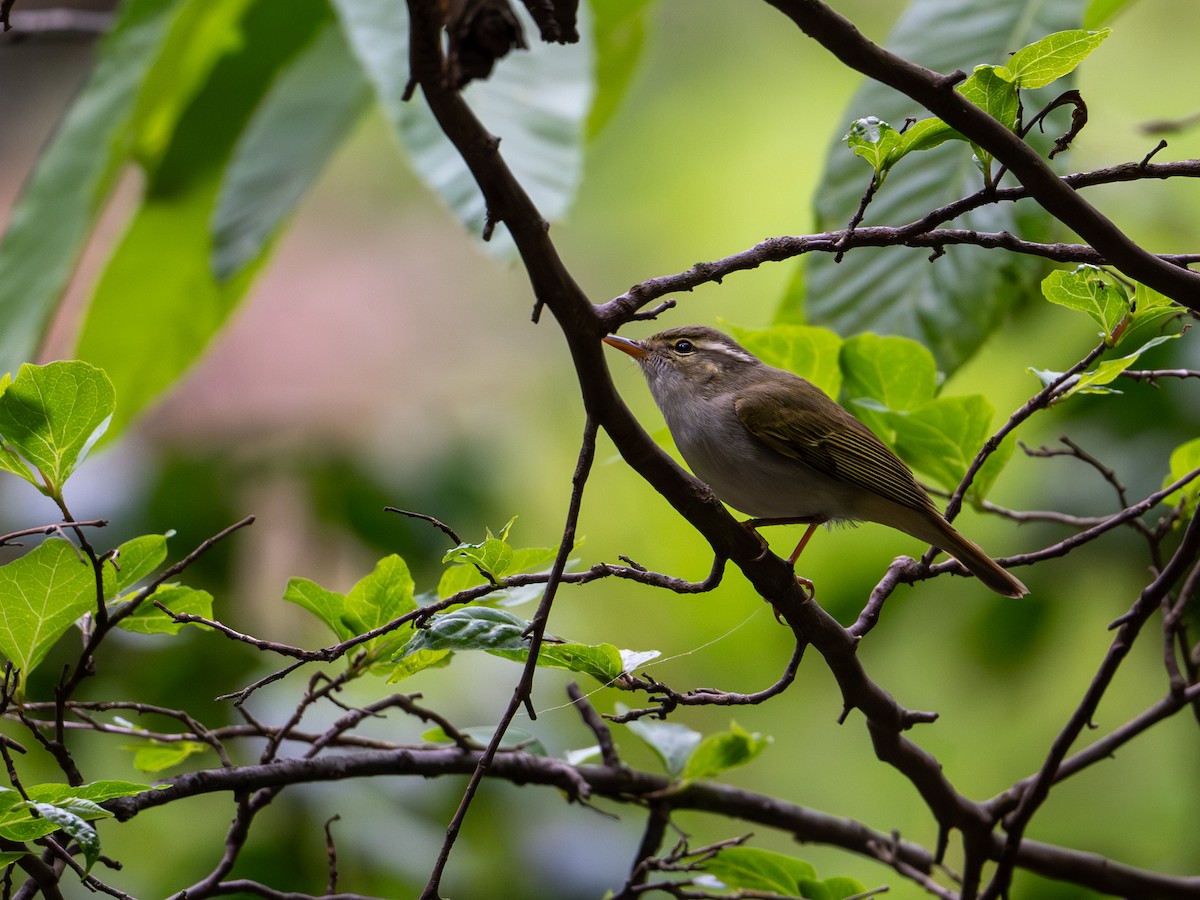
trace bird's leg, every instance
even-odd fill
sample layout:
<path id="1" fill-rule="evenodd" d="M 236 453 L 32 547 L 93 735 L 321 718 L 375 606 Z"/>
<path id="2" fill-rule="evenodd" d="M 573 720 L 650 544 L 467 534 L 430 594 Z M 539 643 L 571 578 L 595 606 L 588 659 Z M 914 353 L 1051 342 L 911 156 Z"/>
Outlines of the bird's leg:
<path id="1" fill-rule="evenodd" d="M 793 567 L 818 526 L 828 521 L 828 517 L 819 516 L 815 517 L 779 518 L 753 518 L 741 523 L 758 536 L 766 550 L 768 542 L 758 534 L 758 528 L 776 525 L 805 524 L 809 526 L 794 550 L 788 557 L 789 565 Z M 815 596 L 815 587 L 812 581 L 796 574 L 796 580 L 809 592 L 810 596 Z"/>

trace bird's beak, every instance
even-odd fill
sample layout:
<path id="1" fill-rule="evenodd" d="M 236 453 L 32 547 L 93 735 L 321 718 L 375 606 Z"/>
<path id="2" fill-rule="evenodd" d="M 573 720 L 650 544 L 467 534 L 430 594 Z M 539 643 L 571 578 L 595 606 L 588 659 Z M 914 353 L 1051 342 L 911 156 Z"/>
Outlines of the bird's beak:
<path id="1" fill-rule="evenodd" d="M 634 340 L 610 334 L 603 337 L 602 341 L 635 358 L 640 359 L 646 357 L 649 351 L 642 343 Z"/>

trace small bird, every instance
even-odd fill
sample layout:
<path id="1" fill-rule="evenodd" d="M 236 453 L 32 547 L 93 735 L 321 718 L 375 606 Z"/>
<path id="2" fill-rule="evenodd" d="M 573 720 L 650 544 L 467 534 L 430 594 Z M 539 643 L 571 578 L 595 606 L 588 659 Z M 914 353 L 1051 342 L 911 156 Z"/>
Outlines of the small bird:
<path id="1" fill-rule="evenodd" d="M 943 517 L 905 463 L 866 426 L 812 383 L 790 372 L 766 365 L 725 334 L 704 326 L 684 326 L 662 331 L 640 342 L 610 334 L 602 340 L 637 360 L 678 448 L 696 476 L 707 483 L 719 499 L 752 517 L 747 526 L 802 523 L 810 526 L 788 561 L 794 564 L 818 524 L 834 521 L 872 521 L 896 528 L 952 555 L 990 589 L 1003 596 L 1020 597 L 1029 593 L 1024 584 L 992 560 L 979 546 L 962 535 Z"/>

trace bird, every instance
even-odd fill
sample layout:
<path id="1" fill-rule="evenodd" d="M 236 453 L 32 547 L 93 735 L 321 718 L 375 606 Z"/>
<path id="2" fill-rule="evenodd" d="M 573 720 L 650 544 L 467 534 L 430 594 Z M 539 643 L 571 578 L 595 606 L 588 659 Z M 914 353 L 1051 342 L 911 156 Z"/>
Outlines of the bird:
<path id="1" fill-rule="evenodd" d="M 1002 596 L 1017 598 L 1029 594 L 1025 585 L 949 524 L 907 465 L 864 424 L 815 385 L 793 373 L 765 364 L 728 336 L 704 325 L 672 327 L 639 341 L 609 333 L 602 341 L 636 359 L 679 451 L 695 475 L 722 501 L 753 518 L 745 523 L 750 529 L 776 524 L 805 524 L 809 527 L 788 560 L 793 566 L 819 524 L 870 521 L 898 529 L 951 555 L 986 586 Z"/>

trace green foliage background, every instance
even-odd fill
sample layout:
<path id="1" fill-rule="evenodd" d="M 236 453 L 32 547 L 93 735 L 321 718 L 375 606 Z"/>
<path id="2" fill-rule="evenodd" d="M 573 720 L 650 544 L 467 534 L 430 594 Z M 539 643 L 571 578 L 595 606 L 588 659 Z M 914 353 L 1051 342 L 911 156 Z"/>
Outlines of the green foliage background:
<path id="1" fill-rule="evenodd" d="M 436 588 L 446 539 L 431 528 L 381 512 L 386 503 L 435 515 L 475 541 L 518 514 L 512 540 L 522 547 L 556 543 L 583 421 L 567 358 L 551 321 L 532 328 L 524 273 L 485 256 L 408 170 L 380 113 L 369 110 L 308 196 L 228 330 L 194 370 L 124 438 L 87 462 L 67 491 L 75 515 L 112 518 L 104 542 L 172 528 L 171 559 L 247 512 L 260 520 L 189 573 L 189 583 L 214 593 L 217 616 L 250 633 L 315 646 L 328 640 L 319 622 L 280 598 L 293 576 L 345 593 L 388 552 L 406 559 L 420 591 Z M 645 51 L 626 98 L 589 147 L 578 200 L 552 232 L 570 269 L 597 302 L 639 281 L 732 253 L 770 235 L 814 231 L 813 197 L 831 145 L 865 109 L 846 110 L 859 81 L 762 5 L 693 0 L 653 5 Z M 973 582 L 951 579 L 896 595 L 860 652 L 871 674 L 909 706 L 942 714 L 918 735 L 964 792 L 987 797 L 1036 769 L 1108 643 L 1107 624 L 1125 610 L 1145 576 L 1137 541 L 1122 534 L 1025 574 L 1033 596 L 1019 603 L 991 597 Z M 343 888 L 405 897 L 423 883 L 462 784 L 381 780 L 291 790 L 269 810 L 239 870 L 287 888 L 315 890 L 324 883 L 323 821 L 336 812 Z M 583 642 L 663 651 L 648 671 L 671 684 L 752 691 L 773 682 L 790 656 L 790 636 L 735 574 L 712 594 L 676 598 L 621 583 L 562 590 L 549 628 Z M 737 724 L 775 742 L 727 780 L 932 844 L 936 828 L 906 782 L 875 760 L 858 718 L 836 725 L 841 698 L 820 664 L 806 661 L 794 688 L 767 705 L 737 711 Z M 1200 854 L 1192 806 L 1200 786 L 1193 724 L 1180 716 L 1056 791 L 1030 835 L 1182 874 Z M 444 885 L 451 896 L 477 896 L 500 882 L 531 898 L 543 884 L 574 885 L 580 898 L 599 896 L 635 852 L 638 822 L 605 820 L 548 792 L 488 784 L 472 812 Z M 1187 116 L 1198 65 L 1188 43 L 1200 27 L 1200 9 L 1163 0 L 1139 0 L 1114 21 L 1115 33 L 1079 75 L 1092 120 L 1067 158 L 1072 171 L 1141 158 L 1156 142 L 1136 129 L 1144 120 Z M 1120 472 L 1135 495 L 1160 485 L 1171 449 L 1198 432 L 1196 387 L 1128 385 L 1121 397 L 1081 397 L 1038 418 L 1019 436 L 1034 447 L 1067 432 Z M 91 698 L 131 697 L 191 710 L 210 723 L 236 718 L 215 696 L 244 686 L 276 664 L 212 635 L 185 631 L 173 642 L 132 634 L 101 656 Z M 587 562 L 627 555 L 656 570 L 700 579 L 711 563 L 706 547 L 601 441 L 576 555 Z M 984 393 L 1003 417 L 1039 387 L 1025 367 L 1064 369 L 1096 342 L 1086 318 L 1021 295 L 1012 315 L 946 386 L 954 394 Z M 125 862 L 124 888 L 153 897 L 213 864 L 231 812 L 228 797 L 211 796 L 101 830 L 105 853 Z M 0 69 L 19 129 L 0 128 L 0 202 L 8 209 L 41 141 L 87 69 L 79 46 L 0 45 Z M 866 526 L 818 535 L 803 560 L 826 608 L 849 622 L 891 558 L 921 549 L 902 535 Z M 1164 253 L 1196 247 L 1197 186 L 1177 182 L 1111 186 L 1088 193 L 1137 240 Z M 508 660 L 463 653 L 450 668 L 423 671 L 404 684 L 463 727 L 494 722 L 519 670 Z M 772 264 L 682 297 L 670 320 L 762 327 L 795 311 L 781 306 L 796 266 Z M 1115 506 L 1106 484 L 1067 460 L 1025 460 L 1018 452 L 992 495 L 1001 504 L 1099 514 Z M 183 227 L 207 228 L 207 219 L 177 206 L 216 188 L 201 151 L 222 136 L 166 149 L 145 184 L 162 202 L 130 227 L 153 231 L 181 211 Z M 562 692 L 569 675 L 540 671 L 537 722 L 518 722 L 555 754 L 590 742 Z M 1162 662 L 1148 644 L 1129 663 L 1103 705 L 1101 727 L 1113 728 L 1162 694 Z M 1051 526 L 1017 526 L 967 513 L 963 529 L 996 555 L 1034 548 L 1063 536 Z M 896 879 L 873 864 L 762 833 L 754 844 L 809 859 L 821 875 L 848 874 L 869 885 Z M 72 290 L 77 302 L 126 220 L 141 180 L 126 172 Z M 133 297 L 96 341 L 121 340 L 120 353 L 153 356 L 160 340 L 147 327 L 155 296 Z M 85 775 L 139 780 L 130 754 L 110 739 L 80 734 Z M 0 495 L 6 529 L 55 519 L 53 504 L 13 478 Z M 662 424 L 632 363 L 611 360 L 623 392 L 652 432 Z M 880 41 L 897 10 L 864 0 L 834 5 Z M 295 703 L 296 679 L 254 698 L 256 716 L 282 718 Z M 1148 364 L 1199 366 L 1200 357 L 1186 339 L 1154 350 Z M 697 815 L 681 820 L 696 844 L 729 836 L 726 823 Z M 728 729 L 729 711 L 699 708 L 677 716 L 702 732 Z M 1171 135 L 1166 158 L 1200 157 L 1200 129 Z M 421 725 L 394 717 L 373 727 L 388 739 L 418 739 Z M 46 695 L 67 652 L 57 649 L 28 688 Z M 653 753 L 626 734 L 620 748 L 633 765 L 657 766 Z M 1026 877 L 1020 896 L 1073 896 Z M 162 870 L 163 838 L 186 820 L 188 838 L 170 840 L 170 871 Z M 166 268 L 150 241 L 129 266 Z M 52 347 L 71 347 L 73 315 L 59 321 Z M 603 711 L 631 698 L 603 691 L 591 698 Z M 384 685 L 370 681 L 347 700 L 365 703 Z M 55 772 L 34 750 L 25 765 Z M 920 896 L 904 885 L 889 896 Z"/>

